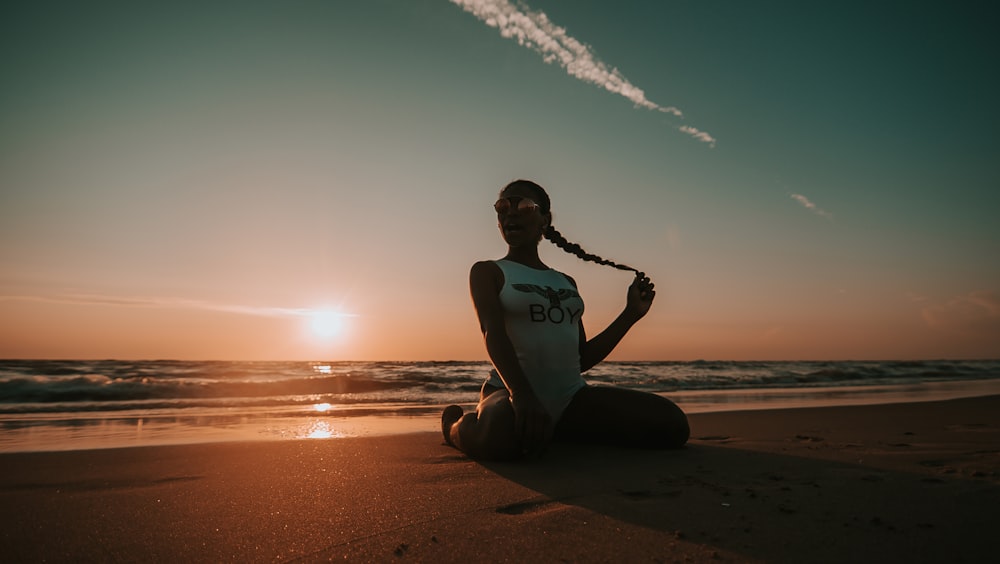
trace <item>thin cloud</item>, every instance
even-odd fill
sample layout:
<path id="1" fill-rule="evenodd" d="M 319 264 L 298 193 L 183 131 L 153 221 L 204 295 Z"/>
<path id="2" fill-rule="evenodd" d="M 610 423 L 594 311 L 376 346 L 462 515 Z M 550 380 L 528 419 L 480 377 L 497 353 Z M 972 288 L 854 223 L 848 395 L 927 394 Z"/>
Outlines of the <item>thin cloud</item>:
<path id="1" fill-rule="evenodd" d="M 120 297 L 85 294 L 67 294 L 51 296 L 17 295 L 0 296 L 0 301 L 27 301 L 68 305 L 171 309 L 185 309 L 207 311 L 214 311 L 244 315 L 271 317 L 309 317 L 317 315 L 316 309 L 300 308 L 266 307 L 216 303 L 172 297 Z M 355 314 L 337 313 L 337 315 L 355 318 Z"/>
<path id="2" fill-rule="evenodd" d="M 929 326 L 979 335 L 1000 336 L 1000 294 L 990 290 L 981 290 L 954 297 L 942 303 L 933 303 L 922 308 L 922 315 L 925 321 Z"/>
<path id="3" fill-rule="evenodd" d="M 807 209 L 818 215 L 832 220 L 834 215 L 820 208 L 806 197 L 799 194 L 791 194 L 791 198 L 795 200 Z"/>
<path id="4" fill-rule="evenodd" d="M 683 113 L 676 107 L 659 105 L 646 98 L 644 91 L 631 83 L 615 68 L 609 66 L 596 57 L 590 47 L 567 34 L 565 29 L 552 23 L 544 12 L 531 9 L 522 2 L 514 3 L 508 0 L 450 0 L 455 4 L 472 14 L 487 25 L 498 29 L 503 37 L 517 40 L 518 44 L 539 53 L 546 63 L 559 65 L 571 76 L 587 83 L 595 85 L 630 100 L 635 106 L 683 118 Z M 707 133 L 688 126 L 681 126 L 678 130 L 714 147 L 716 140 Z"/>
<path id="5" fill-rule="evenodd" d="M 701 142 L 708 143 L 710 147 L 714 148 L 716 143 L 716 139 L 706 132 L 702 131 L 690 126 L 685 125 L 678 128 L 679 130 L 690 135 Z"/>

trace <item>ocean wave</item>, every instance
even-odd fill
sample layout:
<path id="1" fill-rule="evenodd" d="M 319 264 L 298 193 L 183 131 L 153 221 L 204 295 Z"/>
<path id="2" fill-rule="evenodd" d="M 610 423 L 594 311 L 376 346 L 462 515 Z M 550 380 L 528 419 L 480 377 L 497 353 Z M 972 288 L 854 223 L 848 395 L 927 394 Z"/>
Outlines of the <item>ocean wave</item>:
<path id="1" fill-rule="evenodd" d="M 491 365 L 480 361 L 403 362 L 261 362 L 195 361 L 52 361 L 0 360 L 0 412 L 50 411 L 45 406 L 75 409 L 129 409 L 139 401 L 177 407 L 193 405 L 274 405 L 322 400 L 333 404 L 386 403 L 473 403 Z M 604 362 L 583 375 L 592 384 L 618 385 L 655 392 L 723 389 L 840 386 L 863 386 L 955 380 L 972 380 L 1000 377 L 1000 361 L 807 361 L 764 362 L 722 361 L 664 362 Z"/>
<path id="2" fill-rule="evenodd" d="M 333 376 L 318 378 L 295 378 L 266 381 L 231 381 L 145 377 L 133 379 L 113 378 L 98 374 L 71 376 L 47 377 L 38 376 L 7 378 L 0 382 L 0 402 L 27 402 L 34 403 L 57 402 L 118 401 L 177 398 L 218 398 L 356 394 L 390 389 L 397 390 L 419 385 L 418 381 L 391 381 L 352 376 Z"/>

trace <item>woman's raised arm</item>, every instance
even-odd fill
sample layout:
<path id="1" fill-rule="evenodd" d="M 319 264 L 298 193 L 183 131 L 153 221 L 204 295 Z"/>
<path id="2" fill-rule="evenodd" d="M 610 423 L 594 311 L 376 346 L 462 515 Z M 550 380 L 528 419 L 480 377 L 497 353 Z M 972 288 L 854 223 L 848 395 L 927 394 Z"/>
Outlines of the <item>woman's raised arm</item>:
<path id="1" fill-rule="evenodd" d="M 651 306 L 655 295 L 654 286 L 648 277 L 638 272 L 628 290 L 626 306 L 622 312 L 605 330 L 591 339 L 587 341 L 582 322 L 580 326 L 580 351 L 581 371 L 585 372 L 602 361 L 609 355 L 635 323 L 645 316 Z"/>

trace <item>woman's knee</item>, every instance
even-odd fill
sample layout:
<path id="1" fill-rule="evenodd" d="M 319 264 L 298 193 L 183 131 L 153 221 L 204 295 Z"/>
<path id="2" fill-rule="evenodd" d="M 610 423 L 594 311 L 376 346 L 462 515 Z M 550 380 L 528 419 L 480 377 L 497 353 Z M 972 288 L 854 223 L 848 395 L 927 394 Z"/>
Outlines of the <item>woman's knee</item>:
<path id="1" fill-rule="evenodd" d="M 686 444 L 690 436 L 690 428 L 688 420 L 686 416 L 678 406 L 668 399 L 669 407 L 665 407 L 661 412 L 660 435 L 661 445 L 665 448 L 679 448 Z"/>
<path id="2" fill-rule="evenodd" d="M 675 403 L 665 397 L 649 393 L 649 399 L 643 414 L 646 419 L 645 427 L 648 431 L 645 435 L 645 442 L 655 448 L 680 448 L 688 441 L 690 434 L 689 424 L 686 415 Z"/>

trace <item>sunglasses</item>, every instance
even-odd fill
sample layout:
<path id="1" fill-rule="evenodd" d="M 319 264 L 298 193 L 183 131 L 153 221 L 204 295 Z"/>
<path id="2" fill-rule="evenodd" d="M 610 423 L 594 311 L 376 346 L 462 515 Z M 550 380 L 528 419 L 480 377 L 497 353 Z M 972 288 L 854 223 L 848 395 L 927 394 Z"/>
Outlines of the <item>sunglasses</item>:
<path id="1" fill-rule="evenodd" d="M 501 197 L 495 202 L 494 207 L 495 211 L 499 214 L 504 214 L 509 213 L 513 207 L 519 212 L 529 212 L 540 209 L 540 205 L 528 198 L 517 196 Z"/>

